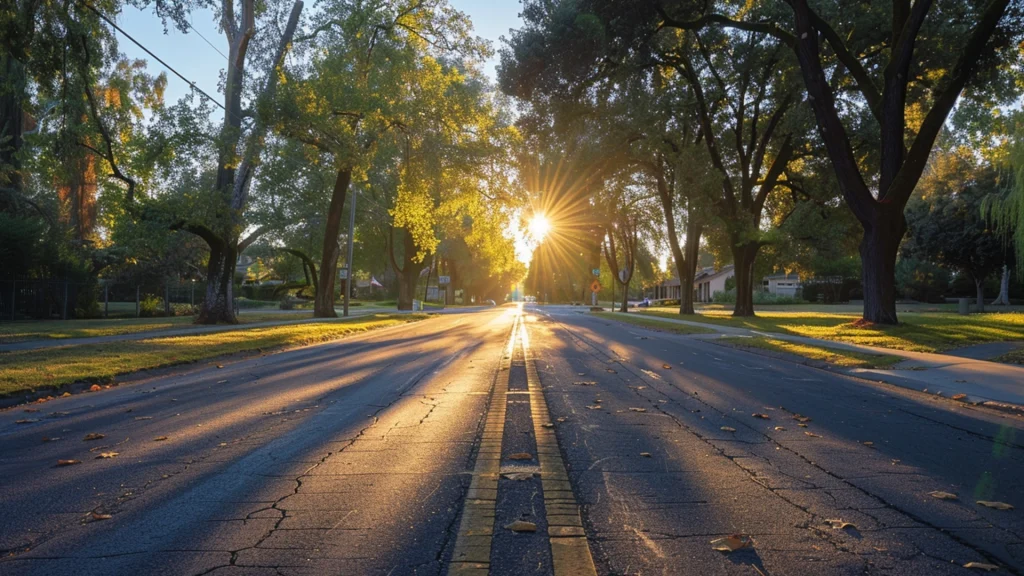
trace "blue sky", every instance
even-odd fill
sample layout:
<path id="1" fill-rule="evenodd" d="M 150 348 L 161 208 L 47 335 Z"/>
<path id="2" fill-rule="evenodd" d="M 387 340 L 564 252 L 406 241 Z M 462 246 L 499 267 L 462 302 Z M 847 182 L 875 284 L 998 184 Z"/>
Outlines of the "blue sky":
<path id="1" fill-rule="evenodd" d="M 165 35 L 161 21 L 150 11 L 140 11 L 127 5 L 118 19 L 119 26 L 207 93 L 219 99 L 218 83 L 221 71 L 226 67 L 226 59 L 218 51 L 227 54 L 226 40 L 217 28 L 212 11 L 203 10 L 194 12 L 190 18 L 194 30 L 185 35 L 170 27 Z M 518 14 L 520 9 L 519 0 L 449 0 L 451 4 L 471 18 L 477 35 L 490 40 L 495 48 L 500 47 L 499 38 L 520 25 Z M 167 72 L 168 82 L 165 98 L 168 103 L 175 102 L 190 90 L 186 83 L 165 69 L 127 39 L 118 35 L 120 50 L 130 57 L 148 60 L 149 69 L 154 73 Z M 494 77 L 496 58 L 487 65 L 488 74 Z M 313 0 L 306 4 L 307 10 L 316 6 Z"/>

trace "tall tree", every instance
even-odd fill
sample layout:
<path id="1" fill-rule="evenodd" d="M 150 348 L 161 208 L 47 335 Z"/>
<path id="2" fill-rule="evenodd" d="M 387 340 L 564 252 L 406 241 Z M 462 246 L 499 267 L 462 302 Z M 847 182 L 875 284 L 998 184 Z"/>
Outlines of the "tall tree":
<path id="1" fill-rule="evenodd" d="M 999 81 L 999 69 L 1021 58 L 1016 47 L 1024 31 L 1024 6 L 1007 0 L 905 0 L 874 4 L 825 2 L 812 7 L 808 0 L 787 0 L 793 19 L 789 29 L 776 23 L 781 19 L 758 19 L 741 6 L 727 1 L 709 2 L 698 10 L 661 7 L 665 26 L 691 30 L 713 24 L 773 36 L 796 52 L 811 108 L 846 202 L 864 228 L 861 248 L 864 289 L 864 320 L 888 324 L 898 323 L 895 302 L 895 261 L 900 242 L 906 231 L 904 209 L 925 168 L 935 140 L 962 93 L 969 100 L 999 100 L 1013 97 L 1014 90 Z"/>

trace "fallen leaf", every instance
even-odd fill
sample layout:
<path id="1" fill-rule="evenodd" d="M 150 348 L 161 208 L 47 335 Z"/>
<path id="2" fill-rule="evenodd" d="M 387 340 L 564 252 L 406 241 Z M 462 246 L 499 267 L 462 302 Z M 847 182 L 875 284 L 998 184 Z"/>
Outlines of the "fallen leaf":
<path id="1" fill-rule="evenodd" d="M 1003 502 L 995 501 L 984 501 L 980 500 L 975 503 L 977 504 L 986 507 L 999 510 L 1011 510 L 1015 508 L 1011 505 Z"/>
<path id="2" fill-rule="evenodd" d="M 813 420 L 809 417 L 803 416 L 799 414 L 794 414 L 793 419 L 799 422 L 805 423 Z"/>
<path id="3" fill-rule="evenodd" d="M 108 514 L 104 514 L 95 512 L 91 512 L 88 518 L 88 522 L 107 520 L 111 519 L 112 515 Z"/>
<path id="4" fill-rule="evenodd" d="M 22 410 L 26 413 L 34 413 L 39 412 L 39 409 L 32 408 L 29 408 Z"/>
<path id="5" fill-rule="evenodd" d="M 728 553 L 745 548 L 753 547 L 753 541 L 750 536 L 741 534 L 733 534 L 727 537 L 717 539 L 711 541 L 712 547 L 715 550 Z"/>
<path id="6" fill-rule="evenodd" d="M 510 460 L 532 460 L 532 454 L 524 452 L 519 453 L 514 453 L 507 458 Z"/>
<path id="7" fill-rule="evenodd" d="M 751 415 L 755 418 L 768 420 L 770 418 L 767 414 L 759 413 L 754 413 Z"/>
<path id="8" fill-rule="evenodd" d="M 31 418 L 27 419 L 21 419 L 16 421 L 15 423 L 18 424 L 25 424 L 34 423 L 39 421 L 39 419 L 35 418 Z"/>
<path id="9" fill-rule="evenodd" d="M 533 473 L 525 472 L 516 472 L 512 473 L 505 473 L 501 476 L 509 480 L 520 481 L 527 480 L 533 478 Z"/>
<path id="10" fill-rule="evenodd" d="M 225 366 L 218 364 L 217 367 L 219 369 L 221 369 Z"/>
<path id="11" fill-rule="evenodd" d="M 650 453 L 646 452 L 641 452 L 640 455 L 642 457 L 651 458 L 652 456 Z"/>
<path id="12" fill-rule="evenodd" d="M 96 392 L 102 390 L 102 389 L 99 385 L 95 384 L 89 388 L 90 393 L 91 392 Z"/>
<path id="13" fill-rule="evenodd" d="M 154 418 L 150 416 L 149 416 L 142 416 L 138 417 L 136 417 L 133 419 L 137 421 L 150 420 Z"/>
<path id="14" fill-rule="evenodd" d="M 646 412 L 646 408 L 632 407 L 628 410 L 635 412 Z"/>
<path id="15" fill-rule="evenodd" d="M 57 465 L 58 466 L 69 466 L 79 464 L 82 462 L 80 460 L 76 460 L 70 459 L 72 460 L 58 460 Z"/>
<path id="16" fill-rule="evenodd" d="M 953 395 L 951 398 L 955 400 L 961 400 L 966 398 L 968 396 L 964 393 L 960 393 Z"/>
<path id="17" fill-rule="evenodd" d="M 556 420 L 561 423 L 566 421 L 568 419 L 565 417 L 560 417 L 556 419 Z"/>
<path id="18" fill-rule="evenodd" d="M 774 429 L 776 431 L 786 431 L 786 428 L 782 426 L 775 426 Z"/>
<path id="19" fill-rule="evenodd" d="M 505 528 L 514 532 L 536 532 L 537 527 L 535 523 L 519 520 L 505 526 Z"/>
<path id="20" fill-rule="evenodd" d="M 592 410 L 596 410 L 601 409 L 601 406 L 599 405 L 589 405 L 585 408 Z"/>
<path id="21" fill-rule="evenodd" d="M 837 529 L 841 530 L 849 528 L 856 530 L 858 528 L 853 523 L 847 522 L 840 519 L 830 519 L 825 522 L 830 525 L 833 529 Z"/>
<path id="22" fill-rule="evenodd" d="M 583 386 L 595 386 L 597 382 L 591 381 L 577 381 L 573 383 L 575 384 L 573 385 Z"/>
<path id="23" fill-rule="evenodd" d="M 809 436 L 810 437 L 820 438 L 821 436 L 814 433 L 813 432 L 805 431 L 805 435 Z"/>
<path id="24" fill-rule="evenodd" d="M 964 565 L 965 568 L 972 569 L 980 570 L 990 572 L 999 570 L 998 566 L 986 563 L 976 562 L 970 562 Z"/>
<path id="25" fill-rule="evenodd" d="M 168 440 L 168 437 L 166 436 L 161 436 L 154 438 L 153 442 L 154 441 L 164 441 Z"/>
<path id="26" fill-rule="evenodd" d="M 223 380 L 217 381 L 217 384 L 223 384 L 228 382 L 228 380 L 224 379 L 226 380 Z"/>
<path id="27" fill-rule="evenodd" d="M 799 423 L 798 426 L 798 427 L 807 428 L 808 426 L 808 425 L 803 423 Z"/>
<path id="28" fill-rule="evenodd" d="M 547 428 L 549 429 L 554 427 L 554 424 L 552 423 L 545 423 L 541 425 L 543 428 Z"/>
<path id="29" fill-rule="evenodd" d="M 609 368 L 608 368 L 605 370 L 609 373 L 613 374 L 617 374 L 617 371 L 613 369 Z"/>
<path id="30" fill-rule="evenodd" d="M 90 441 L 102 439 L 106 436 L 100 433 L 90 433 L 84 436 L 83 441 Z"/>
<path id="31" fill-rule="evenodd" d="M 958 496 L 952 493 L 941 491 L 934 491 L 929 493 L 929 495 L 935 498 L 943 500 L 957 500 Z"/>
<path id="32" fill-rule="evenodd" d="M 96 456 L 96 459 L 110 459 L 114 458 L 120 454 L 117 452 L 103 452 Z"/>
<path id="33" fill-rule="evenodd" d="M 875 444 L 871 441 L 866 441 L 862 442 L 862 444 L 868 447 L 873 447 L 874 445 Z"/>
<path id="34" fill-rule="evenodd" d="M 61 397 L 70 397 L 72 393 L 66 392 L 62 394 Z"/>
<path id="35" fill-rule="evenodd" d="M 663 369 L 670 370 L 672 369 L 672 365 L 666 363 L 662 365 L 662 367 Z"/>
<path id="36" fill-rule="evenodd" d="M 60 437 L 43 437 L 42 440 L 44 442 L 50 442 L 57 441 L 61 439 Z"/>
<path id="37" fill-rule="evenodd" d="M 731 432 L 736 432 L 736 429 L 728 426 L 723 426 L 720 428 L 722 431 Z"/>

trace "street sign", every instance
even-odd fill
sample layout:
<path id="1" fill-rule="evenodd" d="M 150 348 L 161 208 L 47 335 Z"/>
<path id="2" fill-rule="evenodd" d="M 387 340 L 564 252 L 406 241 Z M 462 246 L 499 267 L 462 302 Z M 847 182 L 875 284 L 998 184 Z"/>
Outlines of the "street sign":
<path id="1" fill-rule="evenodd" d="M 601 286 L 599 282 L 595 280 L 591 283 L 590 287 L 591 291 L 595 293 L 599 292 L 601 290 Z"/>
<path id="2" fill-rule="evenodd" d="M 438 276 L 438 281 L 439 285 L 446 285 L 450 284 L 450 276 L 446 275 L 441 275 L 443 276 Z"/>
<path id="3" fill-rule="evenodd" d="M 629 273 L 628 268 L 624 268 L 619 270 L 619 278 L 624 284 Z"/>
<path id="4" fill-rule="evenodd" d="M 593 276 L 598 277 L 600 276 L 600 269 L 598 268 L 593 268 L 592 271 Z"/>
<path id="5" fill-rule="evenodd" d="M 346 268 L 339 268 L 338 272 L 339 278 L 339 279 L 346 280 L 348 277 L 348 269 Z"/>

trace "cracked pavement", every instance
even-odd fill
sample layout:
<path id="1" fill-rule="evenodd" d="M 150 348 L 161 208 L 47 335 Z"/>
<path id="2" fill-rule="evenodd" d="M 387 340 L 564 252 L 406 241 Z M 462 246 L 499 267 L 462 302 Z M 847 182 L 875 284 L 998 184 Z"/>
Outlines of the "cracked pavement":
<path id="1" fill-rule="evenodd" d="M 446 315 L 329 343 L 251 358 L 193 365 L 115 388 L 0 412 L 0 574 L 170 574 L 175 575 L 444 574 L 448 568 L 486 416 L 516 307 Z M 597 318 L 574 307 L 528 307 L 522 312 L 539 379 L 598 574 L 971 574 L 967 562 L 995 563 L 1006 574 L 1024 574 L 1024 423 L 1016 417 L 708 343 L 694 337 L 658 332 Z M 490 567 L 493 574 L 553 573 L 540 479 L 499 481 Z M 517 354 L 510 370 L 501 456 L 537 450 L 522 354 Z M 751 534 L 755 547 L 726 555 L 711 549 L 710 540 L 733 533 Z M 512 534 L 501 527 L 516 518 L 534 521 L 539 532 Z M 975 500 L 1006 501 L 1019 509 L 1003 511 L 977 506 Z M 531 461 L 503 462 L 501 470 L 538 470 Z M 955 502 L 930 497 L 935 490 L 956 493 Z M 81 464 L 57 467 L 61 459 L 80 459 Z M 101 452 L 118 452 L 113 459 L 96 459 Z M 840 530 L 831 520 L 853 524 Z"/>

